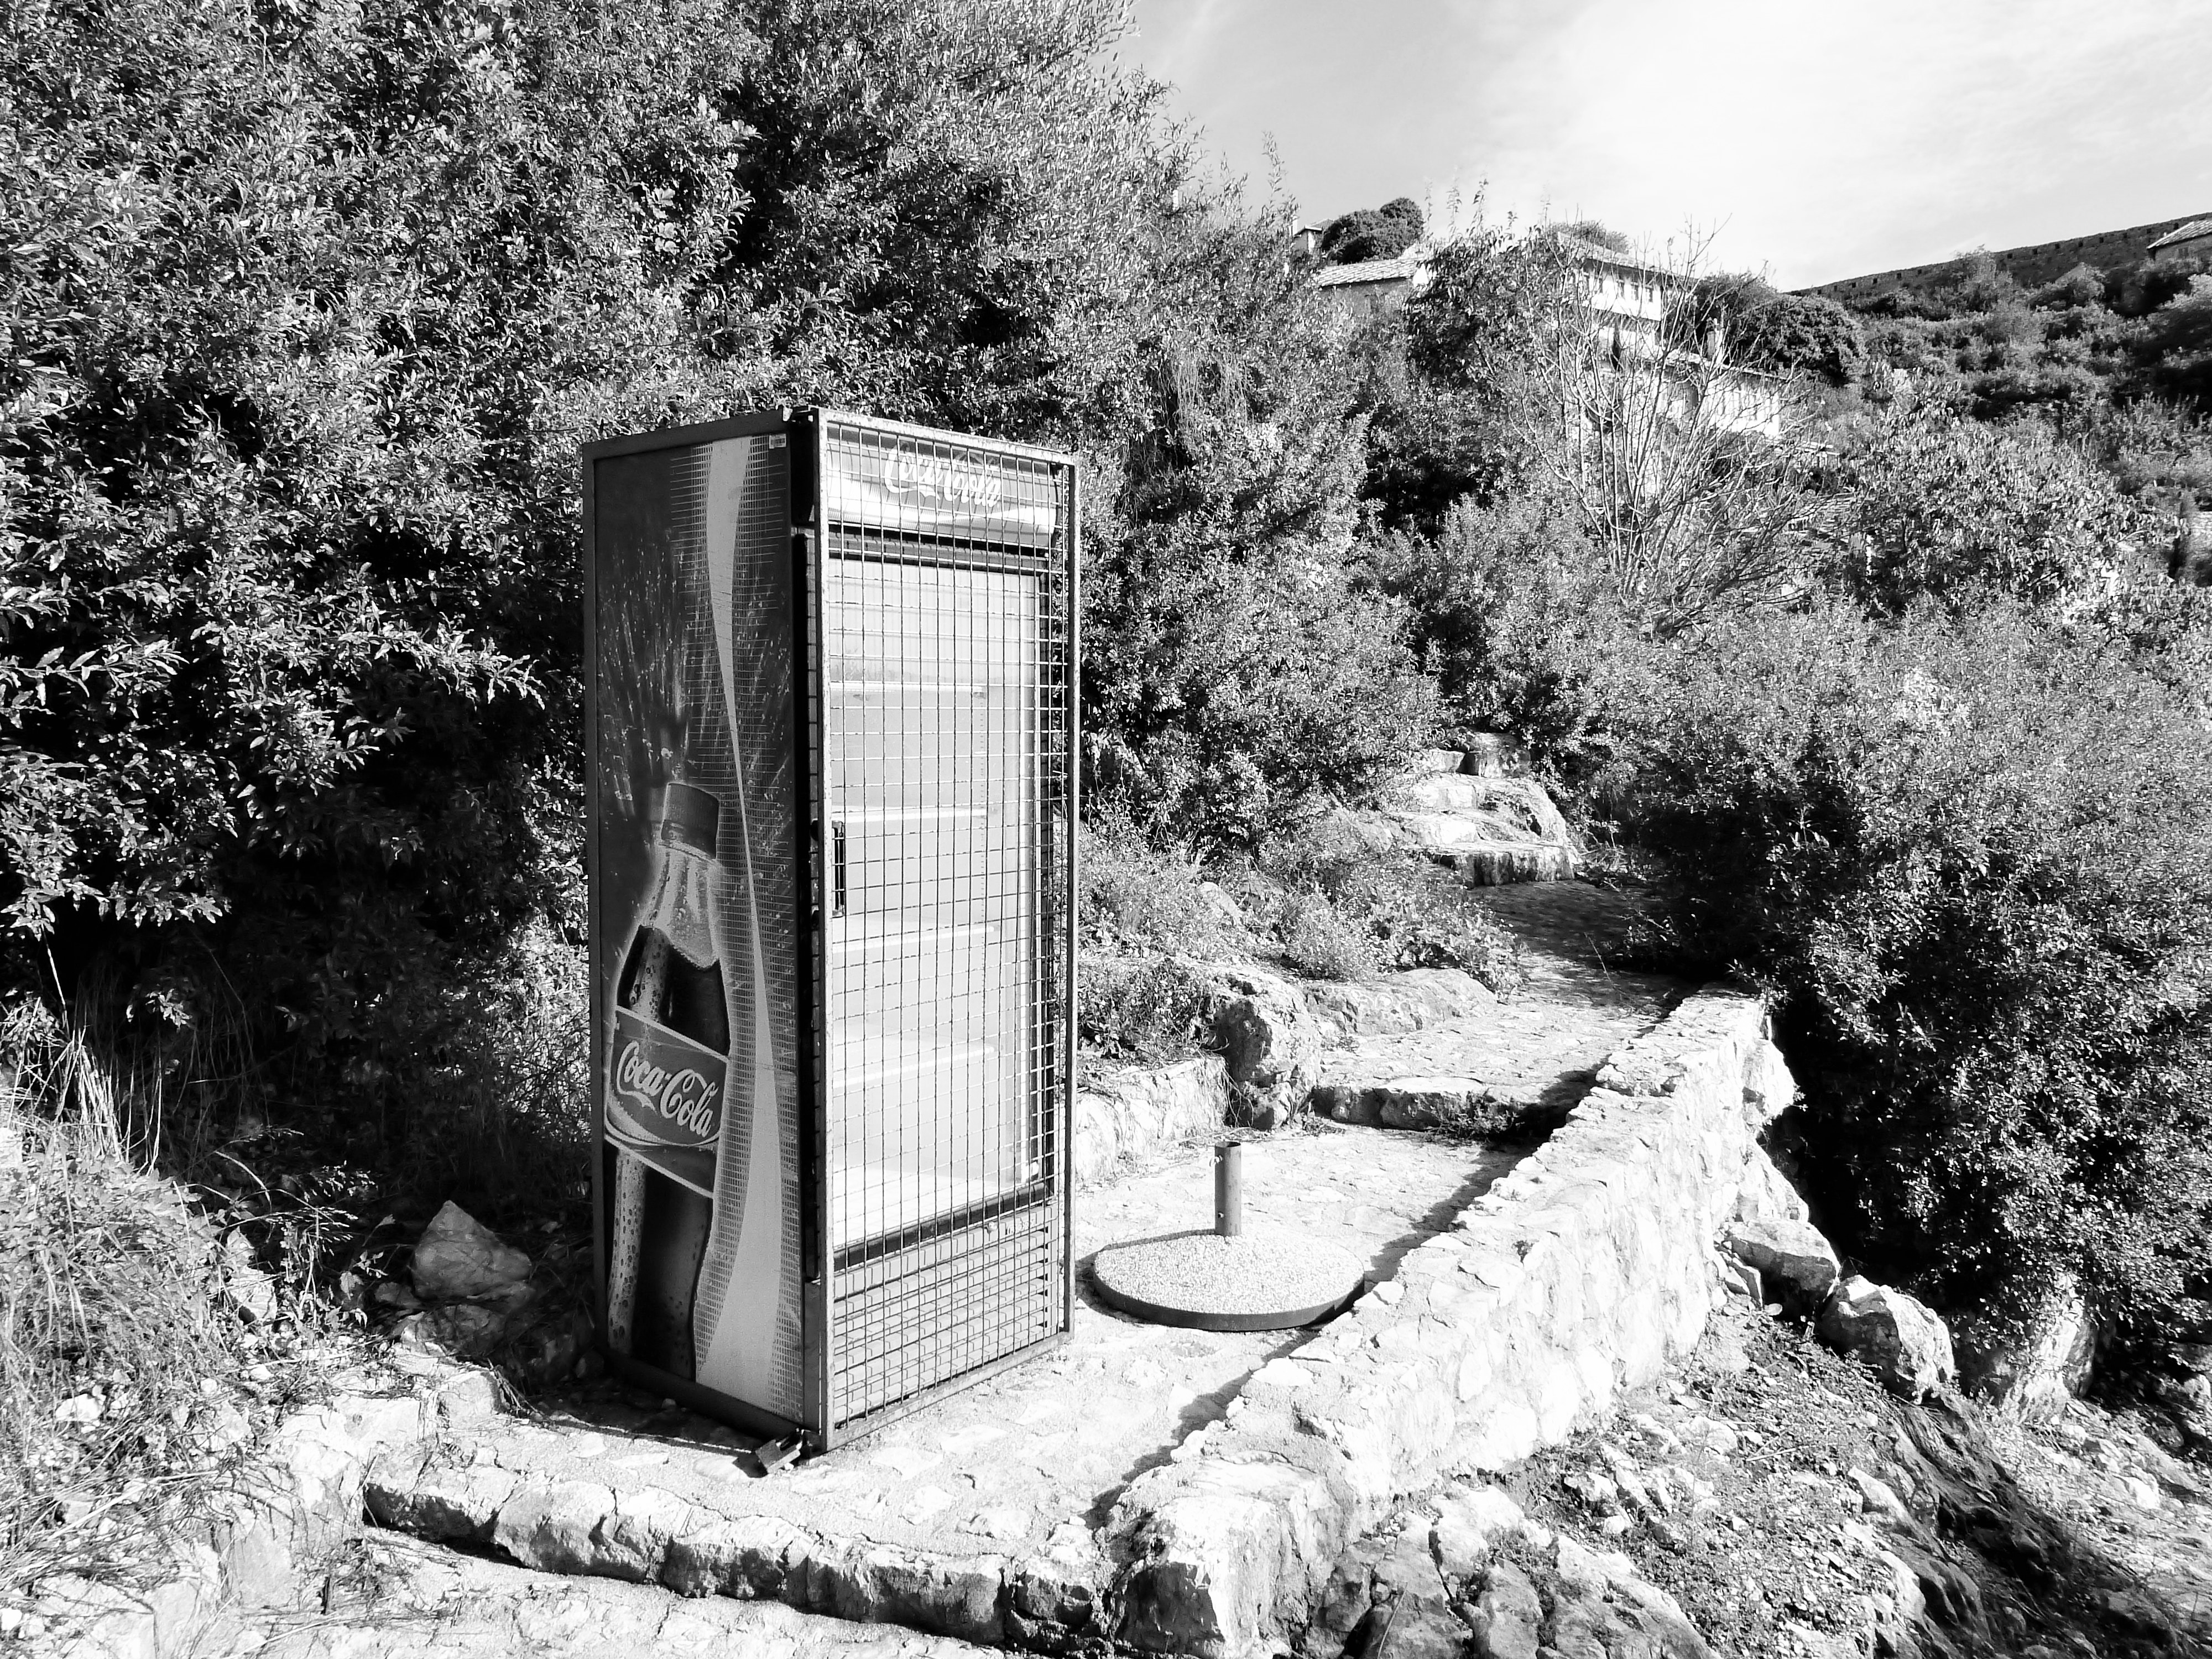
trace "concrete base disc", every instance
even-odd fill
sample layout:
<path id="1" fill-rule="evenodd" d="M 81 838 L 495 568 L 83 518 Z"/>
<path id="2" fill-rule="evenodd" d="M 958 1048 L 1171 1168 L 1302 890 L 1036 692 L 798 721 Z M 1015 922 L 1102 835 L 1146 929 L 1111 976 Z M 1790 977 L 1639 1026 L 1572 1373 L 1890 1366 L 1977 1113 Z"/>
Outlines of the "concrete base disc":
<path id="1" fill-rule="evenodd" d="M 1225 1331 L 1279 1329 L 1305 1325 L 1338 1311 L 1361 1291 L 1364 1267 L 1350 1253 L 1334 1246 L 1279 1234 L 1245 1234 L 1226 1238 L 1210 1231 L 1190 1231 L 1103 1248 L 1093 1259 L 1092 1279 L 1103 1301 L 1122 1312 L 1152 1322 Z"/>

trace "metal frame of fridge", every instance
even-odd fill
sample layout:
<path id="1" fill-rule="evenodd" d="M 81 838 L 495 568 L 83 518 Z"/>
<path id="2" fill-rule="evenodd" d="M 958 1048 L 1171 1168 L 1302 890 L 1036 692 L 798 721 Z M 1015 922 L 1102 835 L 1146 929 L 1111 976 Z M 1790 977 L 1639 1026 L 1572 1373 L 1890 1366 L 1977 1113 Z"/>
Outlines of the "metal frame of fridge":
<path id="1" fill-rule="evenodd" d="M 795 820 L 783 826 L 805 887 L 797 911 L 808 920 L 798 981 L 799 1169 L 803 1398 L 795 1414 L 769 1411 L 635 1360 L 610 1355 L 616 1373 L 751 1433 L 799 1437 L 816 1451 L 853 1439 L 1065 1340 L 1075 1301 L 1071 1154 L 1074 1094 L 1076 825 L 1079 819 L 1077 674 L 1079 659 L 1080 484 L 1073 455 L 823 409 L 788 408 L 590 444 L 582 450 L 586 752 L 594 802 L 586 838 L 591 885 L 595 1310 L 605 1329 L 607 1243 L 598 1141 L 605 1030 L 601 994 L 599 587 L 595 465 L 612 457 L 783 433 L 791 560 L 793 771 L 800 784 Z M 990 572 L 1035 577 L 1037 658 L 1034 1046 L 1039 1147 L 1035 1177 L 964 1211 L 935 1215 L 885 1236 L 836 1240 L 830 1229 L 845 1192 L 831 1158 L 841 1034 L 832 1027 L 831 931 L 844 895 L 846 834 L 830 812 L 835 732 L 824 672 L 825 630 L 841 616 L 848 564 L 878 572 L 887 593 L 899 587 L 890 566 L 925 567 L 945 576 L 913 580 L 933 587 L 990 586 Z M 831 487 L 848 453 L 874 450 L 942 464 L 1042 471 L 1055 507 L 1049 540 L 1031 546 L 994 538 L 987 526 L 965 536 L 957 511 L 900 526 L 853 521 Z M 959 1353 L 900 1362 L 860 1352 L 870 1333 L 886 1329 L 882 1282 L 924 1279 L 929 1286 L 909 1293 L 915 1342 L 926 1349 L 933 1326 L 964 1310 Z M 1047 1281 L 1043 1304 L 998 1330 L 975 1306 L 990 1297 L 994 1271 Z M 1028 1243 L 990 1245 L 1018 1232 Z"/>

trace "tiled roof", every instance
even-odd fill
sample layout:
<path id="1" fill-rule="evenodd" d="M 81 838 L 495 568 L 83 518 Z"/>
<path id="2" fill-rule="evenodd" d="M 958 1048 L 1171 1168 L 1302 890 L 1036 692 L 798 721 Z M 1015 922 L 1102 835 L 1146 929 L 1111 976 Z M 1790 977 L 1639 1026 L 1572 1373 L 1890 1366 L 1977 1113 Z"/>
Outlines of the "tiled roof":
<path id="1" fill-rule="evenodd" d="M 1411 253 L 1393 258 L 1366 261 L 1327 267 L 1316 272 L 1312 280 L 1316 288 L 1410 279 L 1419 269 L 1424 261 Z"/>
<path id="2" fill-rule="evenodd" d="M 2192 222 L 2179 228 L 2149 244 L 2151 250 L 2161 248 L 2172 244 L 2192 240 L 2212 235 L 2212 217 Z"/>
<path id="3" fill-rule="evenodd" d="M 1626 253 L 1563 233 L 1553 233 L 1560 246 L 1579 260 L 1655 275 L 1668 280 L 1675 280 L 1674 274 L 1665 266 L 1629 253 Z"/>

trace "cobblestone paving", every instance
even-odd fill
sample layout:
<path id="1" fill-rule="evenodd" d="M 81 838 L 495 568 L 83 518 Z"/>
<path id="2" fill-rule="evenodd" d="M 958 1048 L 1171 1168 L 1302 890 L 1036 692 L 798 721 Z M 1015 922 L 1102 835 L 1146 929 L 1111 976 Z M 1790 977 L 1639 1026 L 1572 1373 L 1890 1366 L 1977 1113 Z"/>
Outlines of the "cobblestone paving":
<path id="1" fill-rule="evenodd" d="M 1139 1175 L 1085 1194 L 1077 1215 L 1079 1301 L 1067 1343 L 850 1444 L 763 1480 L 748 1453 L 752 1443 L 659 1402 L 610 1388 L 565 1403 L 538 1425 L 496 1417 L 457 1432 L 451 1459 L 460 1466 L 491 1464 L 533 1481 L 588 1480 L 617 1493 L 653 1486 L 725 1513 L 781 1516 L 824 1536 L 972 1554 L 1088 1538 L 1124 1485 L 1225 1410 L 1251 1371 L 1304 1339 L 1307 1332 L 1222 1333 L 1150 1325 L 1103 1307 L 1090 1291 L 1083 1267 L 1101 1245 L 1212 1227 L 1212 1152 L 1193 1146 Z M 1409 1248 L 1439 1231 L 1513 1164 L 1515 1155 L 1442 1134 L 1319 1125 L 1249 1143 L 1244 1154 L 1246 1230 L 1313 1238 L 1349 1251 L 1380 1282 Z"/>

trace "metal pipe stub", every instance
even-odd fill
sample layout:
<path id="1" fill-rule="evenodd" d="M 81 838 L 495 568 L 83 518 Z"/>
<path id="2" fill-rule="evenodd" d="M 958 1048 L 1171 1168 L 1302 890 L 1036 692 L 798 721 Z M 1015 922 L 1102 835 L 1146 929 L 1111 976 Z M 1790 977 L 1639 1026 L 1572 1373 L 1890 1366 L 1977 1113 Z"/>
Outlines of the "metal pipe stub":
<path id="1" fill-rule="evenodd" d="M 1243 1233 L 1243 1148 L 1239 1143 L 1231 1142 L 1217 1146 L 1215 1163 L 1215 1232 L 1222 1237 L 1236 1237 Z"/>
<path id="2" fill-rule="evenodd" d="M 1364 1286 L 1364 1266 L 1350 1252 L 1301 1234 L 1243 1231 L 1242 1147 L 1233 1143 L 1216 1148 L 1214 1231 L 1174 1233 L 1103 1248 L 1092 1260 L 1091 1277 L 1102 1301 L 1121 1312 L 1150 1322 L 1224 1331 L 1279 1330 L 1310 1324 L 1339 1312 Z"/>

